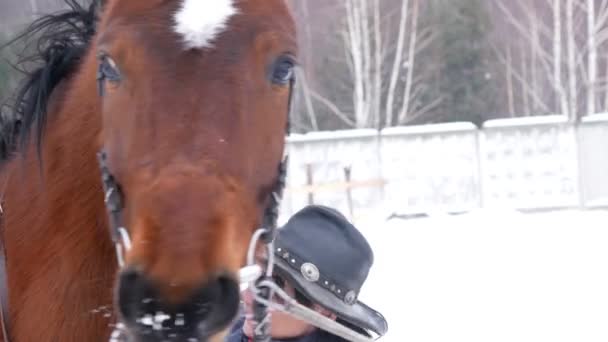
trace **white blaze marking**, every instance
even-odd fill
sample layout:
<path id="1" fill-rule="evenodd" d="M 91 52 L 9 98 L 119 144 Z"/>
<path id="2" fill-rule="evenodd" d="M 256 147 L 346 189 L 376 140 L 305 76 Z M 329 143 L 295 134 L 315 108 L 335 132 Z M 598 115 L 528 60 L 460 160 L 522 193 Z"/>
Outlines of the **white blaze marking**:
<path id="1" fill-rule="evenodd" d="M 230 18 L 238 12 L 233 0 L 182 0 L 181 7 L 175 15 L 175 31 L 182 36 L 184 42 L 188 48 L 201 48 L 210 47 L 214 39 L 222 32 L 227 29 L 227 23 Z"/>

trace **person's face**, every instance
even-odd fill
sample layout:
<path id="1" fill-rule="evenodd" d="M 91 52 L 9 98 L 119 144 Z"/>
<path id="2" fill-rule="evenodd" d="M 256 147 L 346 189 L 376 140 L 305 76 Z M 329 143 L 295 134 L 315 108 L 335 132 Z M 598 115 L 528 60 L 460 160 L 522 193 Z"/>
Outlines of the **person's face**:
<path id="1" fill-rule="evenodd" d="M 284 339 L 293 338 L 306 335 L 313 331 L 315 327 L 303 321 L 297 319 L 292 316 L 282 312 L 269 309 L 269 314 L 271 315 L 270 334 L 273 339 Z M 242 294 L 245 310 L 245 321 L 243 327 L 243 331 L 245 335 L 252 338 L 256 324 L 253 314 L 254 297 L 252 292 L 248 287 Z M 296 292 L 294 287 L 280 277 L 275 276 L 285 292 L 292 298 L 296 298 Z M 330 318 L 335 319 L 333 314 L 317 305 L 313 304 L 312 309 Z"/>

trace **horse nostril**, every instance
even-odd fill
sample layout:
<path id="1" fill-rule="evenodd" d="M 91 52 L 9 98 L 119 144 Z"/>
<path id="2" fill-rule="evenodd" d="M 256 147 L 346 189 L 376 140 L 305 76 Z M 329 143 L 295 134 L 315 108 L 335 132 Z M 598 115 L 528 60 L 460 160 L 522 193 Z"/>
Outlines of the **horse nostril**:
<path id="1" fill-rule="evenodd" d="M 240 286 L 236 279 L 223 275 L 217 278 L 207 286 L 207 290 L 215 294 L 209 302 L 211 305 L 211 311 L 207 318 L 201 322 L 201 330 L 208 334 L 212 335 L 227 327 L 236 316 L 238 314 L 240 301 Z"/>
<path id="2" fill-rule="evenodd" d="M 238 282 L 231 277 L 224 275 L 216 277 L 202 286 L 180 303 L 169 304 L 162 298 L 154 285 L 142 274 L 132 269 L 121 273 L 119 285 L 119 309 L 124 322 L 136 335 L 143 334 L 149 337 L 152 335 L 160 338 L 181 336 L 188 337 L 196 336 L 200 338 L 206 338 L 214 335 L 226 328 L 236 316 L 239 309 L 240 295 Z"/>
<path id="3" fill-rule="evenodd" d="M 141 317 L 146 313 L 152 312 L 156 304 L 155 301 L 158 297 L 156 290 L 144 275 L 133 269 L 129 269 L 121 273 L 119 282 L 118 293 L 118 303 L 119 311 L 126 323 L 136 323 L 137 319 Z"/>

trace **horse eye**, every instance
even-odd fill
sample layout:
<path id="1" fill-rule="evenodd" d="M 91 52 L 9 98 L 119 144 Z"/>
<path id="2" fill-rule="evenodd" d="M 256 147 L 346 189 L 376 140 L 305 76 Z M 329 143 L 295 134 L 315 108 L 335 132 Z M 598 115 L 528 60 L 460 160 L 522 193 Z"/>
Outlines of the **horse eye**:
<path id="1" fill-rule="evenodd" d="M 288 57 L 284 57 L 280 59 L 275 64 L 273 72 L 272 79 L 273 83 L 280 85 L 285 85 L 289 83 L 294 76 L 295 61 Z"/>
<path id="2" fill-rule="evenodd" d="M 100 59 L 99 72 L 105 80 L 116 83 L 120 82 L 121 78 L 120 72 L 116 64 L 113 59 L 108 56 L 101 56 Z"/>

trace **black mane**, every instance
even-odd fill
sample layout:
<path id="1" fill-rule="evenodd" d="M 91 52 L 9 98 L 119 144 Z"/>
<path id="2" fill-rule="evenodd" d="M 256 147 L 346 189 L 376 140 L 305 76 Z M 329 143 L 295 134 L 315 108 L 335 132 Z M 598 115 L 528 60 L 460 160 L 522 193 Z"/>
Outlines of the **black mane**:
<path id="1" fill-rule="evenodd" d="M 87 7 L 80 4 L 75 0 L 64 0 L 69 8 L 61 12 L 40 17 L 30 24 L 22 33 L 6 44 L 0 47 L 0 49 L 17 42 L 21 42 L 24 47 L 23 51 L 31 50 L 32 52 L 21 57 L 17 63 L 17 70 L 24 74 L 24 80 L 21 86 L 17 89 L 11 102 L 8 106 L 9 111 L 0 116 L 0 162 L 8 161 L 19 147 L 24 147 L 34 135 L 39 154 L 47 116 L 47 103 L 53 91 L 59 83 L 72 73 L 85 53 L 95 32 L 97 9 L 99 0 L 95 0 Z M 32 67 L 31 71 L 26 70 L 26 64 Z"/>

